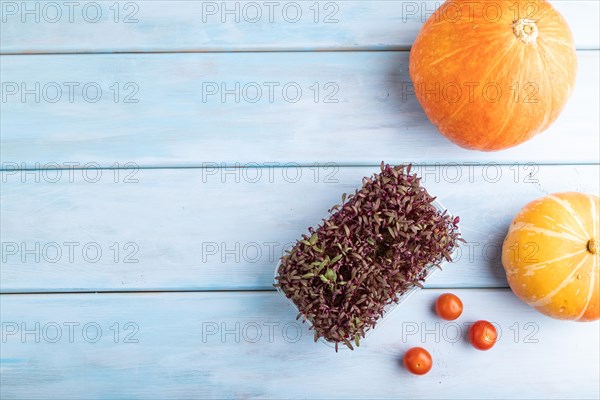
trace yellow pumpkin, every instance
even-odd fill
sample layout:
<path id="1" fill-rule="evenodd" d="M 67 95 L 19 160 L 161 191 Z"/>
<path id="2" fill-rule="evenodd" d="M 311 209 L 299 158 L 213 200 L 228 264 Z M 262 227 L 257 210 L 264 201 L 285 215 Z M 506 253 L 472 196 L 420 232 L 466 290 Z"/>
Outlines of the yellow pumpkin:
<path id="1" fill-rule="evenodd" d="M 600 235 L 600 200 L 598 196 L 572 192 L 550 195 L 532 202 L 525 206 L 514 219 L 511 224 L 503 245 L 502 260 L 510 287 L 519 298 L 542 313 L 554 318 L 581 321 L 589 321 L 598 320 L 600 315 L 600 273 L 599 269 L 600 259 L 599 249 Z"/>

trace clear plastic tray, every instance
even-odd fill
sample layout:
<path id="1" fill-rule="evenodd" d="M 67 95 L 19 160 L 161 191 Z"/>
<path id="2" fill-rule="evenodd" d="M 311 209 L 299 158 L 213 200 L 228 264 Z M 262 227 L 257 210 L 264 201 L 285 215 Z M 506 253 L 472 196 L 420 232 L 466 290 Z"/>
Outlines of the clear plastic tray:
<path id="1" fill-rule="evenodd" d="M 375 329 L 381 326 L 384 321 L 405 301 L 409 298 L 421 288 L 417 286 L 414 286 L 401 295 L 396 303 L 393 302 L 384 307 L 383 315 L 379 319 L 376 326 L 370 329 L 365 332 L 365 337 L 361 339 L 361 343 L 368 338 Z M 427 272 L 423 283 L 425 284 L 435 272 L 439 270 L 449 263 L 445 258 L 438 266 L 432 265 L 425 268 Z M 288 303 L 296 311 L 296 315 L 301 313 L 294 302 L 288 298 L 280 287 L 275 287 L 278 292 Z M 438 211 L 442 212 L 447 210 L 441 203 L 436 200 L 430 204 L 435 206 Z M 317 341 L 322 343 L 330 347 L 335 347 L 335 343 L 320 337 Z M 277 283 L 276 279 L 281 261 L 279 261 L 275 269 L 274 282 Z M 340 349 L 350 350 L 345 344 L 341 343 L 337 346 Z M 456 246 L 451 254 L 451 258 L 454 258 L 458 250 Z M 312 328 L 312 321 L 306 319 L 305 321 L 308 326 Z M 453 218 L 453 214 L 447 211 L 447 215 Z M 461 229 L 456 229 L 459 234 Z"/>

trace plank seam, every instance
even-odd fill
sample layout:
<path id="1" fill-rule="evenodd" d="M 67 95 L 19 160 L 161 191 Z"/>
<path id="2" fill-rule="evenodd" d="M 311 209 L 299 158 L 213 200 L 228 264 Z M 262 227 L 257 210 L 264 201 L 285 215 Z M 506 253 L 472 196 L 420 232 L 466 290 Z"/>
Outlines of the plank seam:
<path id="1" fill-rule="evenodd" d="M 147 51 L 143 50 L 111 51 L 66 51 L 62 52 L 58 51 L 50 52 L 38 51 L 28 51 L 27 53 L 11 52 L 0 52 L 0 56 L 51 56 L 74 55 L 150 55 L 154 54 L 158 55 L 165 54 L 232 54 L 255 53 L 349 53 L 354 52 L 358 53 L 363 52 L 410 52 L 412 47 L 398 46 L 396 47 L 368 48 L 369 47 L 357 47 L 337 49 L 330 48 L 300 49 L 262 49 L 258 48 L 254 49 L 226 50 L 201 50 L 195 49 L 161 50 Z M 593 52 L 600 51 L 600 47 L 595 47 L 589 48 L 584 47 L 580 48 L 576 48 L 576 52 Z"/>
<path id="2" fill-rule="evenodd" d="M 285 169 L 291 166 L 299 168 L 308 168 L 315 167 L 315 164 L 333 164 L 338 167 L 345 168 L 364 168 L 379 167 L 380 163 L 348 164 L 333 161 L 326 163 L 317 162 L 311 163 L 300 163 L 291 161 L 286 163 L 277 163 L 281 165 L 254 165 L 257 163 L 237 163 L 233 164 L 225 162 L 220 163 L 212 162 L 210 166 L 191 165 L 187 166 L 143 166 L 135 165 L 135 168 L 142 170 L 182 170 L 195 169 L 200 170 L 209 169 L 246 169 L 250 168 L 263 169 Z M 448 163 L 444 162 L 440 163 L 436 162 L 411 162 L 401 163 L 405 165 L 411 164 L 415 166 L 426 167 L 474 167 L 490 165 L 501 167 L 508 167 L 518 164 L 529 164 L 544 167 L 573 166 L 591 167 L 596 166 L 600 167 L 600 162 L 583 162 L 579 163 L 566 161 L 553 163 L 541 162 L 497 162 L 492 161 L 486 162 L 480 161 Z M 0 165 L 0 172 L 33 171 L 76 171 L 131 170 L 133 167 L 120 167 L 116 168 L 110 167 L 91 168 L 75 167 L 70 167 L 58 168 L 54 167 L 36 168 L 6 168 L 5 162 Z"/>
<path id="3" fill-rule="evenodd" d="M 205 289 L 197 290 L 192 289 L 160 290 L 141 290 L 123 290 L 79 291 L 18 291 L 0 292 L 0 296 L 25 295 L 50 295 L 73 294 L 136 294 L 169 293 L 230 293 L 234 292 L 245 293 L 268 293 L 272 292 L 276 294 L 276 290 L 266 289 L 225 289 L 209 290 Z M 434 290 L 498 290 L 511 289 L 507 286 L 468 287 L 466 286 L 455 286 L 451 287 L 425 287 L 421 290 L 429 291 Z"/>

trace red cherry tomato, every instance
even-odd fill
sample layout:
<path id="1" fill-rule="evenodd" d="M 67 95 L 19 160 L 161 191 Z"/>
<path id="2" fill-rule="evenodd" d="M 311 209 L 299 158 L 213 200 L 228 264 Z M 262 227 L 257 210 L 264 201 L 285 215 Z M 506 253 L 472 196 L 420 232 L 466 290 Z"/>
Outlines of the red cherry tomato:
<path id="1" fill-rule="evenodd" d="M 488 350 L 493 347 L 496 342 L 497 338 L 497 333 L 496 329 L 493 324 L 487 321 L 479 320 L 472 324 L 469 330 L 469 340 L 472 345 L 477 349 L 482 350 Z"/>
<path id="2" fill-rule="evenodd" d="M 439 317 L 446 320 L 455 320 L 462 314 L 463 310 L 463 304 L 461 300 L 455 295 L 451 293 L 446 293 L 439 296 L 435 304 L 435 310 Z"/>
<path id="3" fill-rule="evenodd" d="M 408 371 L 414 374 L 419 375 L 423 375 L 427 373 L 431 370 L 432 366 L 432 358 L 429 352 L 423 348 L 419 347 L 414 347 L 407 351 L 404 356 L 403 360 L 404 364 Z"/>

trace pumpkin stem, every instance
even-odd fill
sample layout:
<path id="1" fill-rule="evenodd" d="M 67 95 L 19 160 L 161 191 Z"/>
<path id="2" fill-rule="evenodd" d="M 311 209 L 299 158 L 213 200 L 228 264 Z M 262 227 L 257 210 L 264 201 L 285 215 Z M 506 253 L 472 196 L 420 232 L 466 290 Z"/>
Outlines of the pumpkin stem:
<path id="1" fill-rule="evenodd" d="M 513 25 L 513 29 L 515 36 L 525 43 L 534 43 L 536 40 L 539 34 L 537 25 L 536 20 L 530 19 L 520 19 L 515 21 Z"/>
<path id="2" fill-rule="evenodd" d="M 587 247 L 588 251 L 592 254 L 597 254 L 599 251 L 600 243 L 594 239 L 590 239 L 588 242 Z"/>

